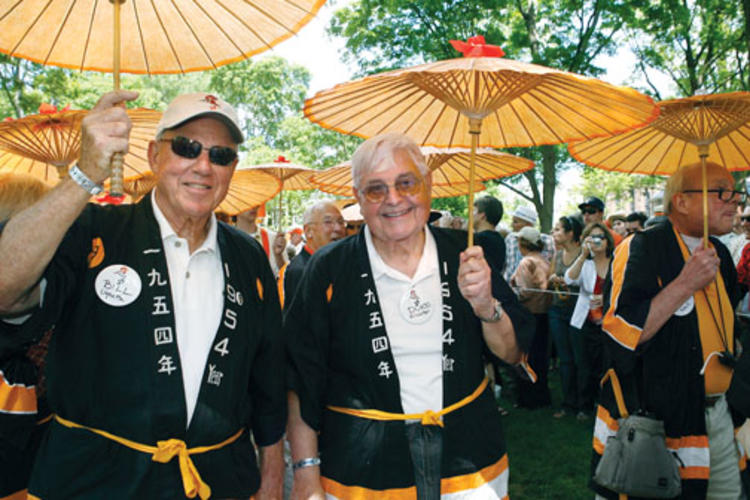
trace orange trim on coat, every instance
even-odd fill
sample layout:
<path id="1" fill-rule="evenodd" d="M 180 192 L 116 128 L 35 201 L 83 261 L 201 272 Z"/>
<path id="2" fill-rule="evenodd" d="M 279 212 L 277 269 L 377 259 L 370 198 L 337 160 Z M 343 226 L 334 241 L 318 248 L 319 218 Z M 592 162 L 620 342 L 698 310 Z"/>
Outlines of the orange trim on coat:
<path id="1" fill-rule="evenodd" d="M 0 413 L 9 413 L 32 414 L 37 412 L 37 403 L 36 390 L 35 386 L 25 386 L 21 384 L 12 384 L 6 380 L 4 375 L 0 370 Z"/>
<path id="2" fill-rule="evenodd" d="M 506 453 L 499 461 L 484 468 L 479 471 L 469 474 L 441 479 L 441 493 L 449 494 L 478 488 L 483 485 L 492 481 L 503 473 L 508 470 L 508 457 Z"/>
<path id="3" fill-rule="evenodd" d="M 612 283 L 610 305 L 604 316 L 602 324 L 602 330 L 623 346 L 632 350 L 636 348 L 640 339 L 642 329 L 628 323 L 622 318 L 616 314 L 616 311 L 623 285 L 627 263 L 629 256 L 629 248 L 633 238 L 629 238 L 621 244 L 617 246 L 615 250 L 611 271 Z"/>

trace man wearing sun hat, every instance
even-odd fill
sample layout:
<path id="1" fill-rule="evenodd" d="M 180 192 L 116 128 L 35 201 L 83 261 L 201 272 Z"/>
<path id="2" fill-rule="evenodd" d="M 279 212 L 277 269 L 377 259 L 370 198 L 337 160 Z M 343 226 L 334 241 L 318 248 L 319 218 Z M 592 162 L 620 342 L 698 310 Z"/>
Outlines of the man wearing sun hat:
<path id="1" fill-rule="evenodd" d="M 521 204 L 512 214 L 512 232 L 505 238 L 506 252 L 506 266 L 503 275 L 507 282 L 516 270 L 522 258 L 518 244 L 518 232 L 524 227 L 534 227 L 537 223 L 537 212 L 532 208 Z M 550 235 L 542 234 L 541 236 L 544 247 L 542 251 L 542 256 L 549 262 L 554 254 L 554 241 Z"/>
<path id="2" fill-rule="evenodd" d="M 119 91 L 104 95 L 83 122 L 80 161 L 50 194 L 35 205 L 8 220 L 0 237 L 0 315 L 27 317 L 20 327 L 12 329 L 0 321 L 0 355 L 20 349 L 54 324 L 56 333 L 47 357 L 48 400 L 55 417 L 38 455 L 28 490 L 31 498 L 150 498 L 278 496 L 282 482 L 281 444 L 285 415 L 281 350 L 275 333 L 282 327 L 274 279 L 262 248 L 248 236 L 216 220 L 213 213 L 226 194 L 237 160 L 237 148 L 243 138 L 234 109 L 218 97 L 203 93 L 178 96 L 167 108 L 147 153 L 157 181 L 155 189 L 136 205 L 101 207 L 87 203 L 110 174 L 110 157 L 126 152 L 131 123 L 120 103 L 137 98 L 135 92 Z M 256 463 L 250 434 L 260 449 L 262 476 Z"/>

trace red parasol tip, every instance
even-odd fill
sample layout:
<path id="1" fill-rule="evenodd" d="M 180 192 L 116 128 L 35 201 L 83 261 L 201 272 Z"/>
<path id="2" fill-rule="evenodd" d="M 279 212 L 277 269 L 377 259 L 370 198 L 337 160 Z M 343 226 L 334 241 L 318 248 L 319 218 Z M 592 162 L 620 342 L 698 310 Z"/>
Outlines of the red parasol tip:
<path id="1" fill-rule="evenodd" d="M 286 159 L 283 155 L 279 155 L 274 161 L 274 162 L 279 163 L 290 163 L 290 161 Z"/>
<path id="2" fill-rule="evenodd" d="M 57 106 L 54 105 L 49 103 L 41 103 L 37 111 L 41 114 L 53 114 L 58 112 Z"/>
<path id="3" fill-rule="evenodd" d="M 505 56 L 505 52 L 499 46 L 486 44 L 483 34 L 468 38 L 466 42 L 458 40 L 449 40 L 454 49 L 462 53 L 464 57 L 501 57 Z"/>
<path id="4" fill-rule="evenodd" d="M 125 195 L 116 196 L 110 195 L 112 194 L 108 192 L 103 196 L 95 200 L 99 203 L 105 203 L 113 205 L 118 205 L 122 203 L 125 199 Z"/>

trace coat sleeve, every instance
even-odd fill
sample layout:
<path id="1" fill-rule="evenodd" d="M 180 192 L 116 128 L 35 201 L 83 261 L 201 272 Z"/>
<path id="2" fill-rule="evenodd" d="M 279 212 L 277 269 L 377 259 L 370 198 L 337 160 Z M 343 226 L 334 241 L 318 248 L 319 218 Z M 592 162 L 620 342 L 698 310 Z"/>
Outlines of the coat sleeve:
<path id="1" fill-rule="evenodd" d="M 625 241 L 616 248 L 611 268 L 611 278 L 605 286 L 605 302 L 608 306 L 603 320 L 602 329 L 612 339 L 626 349 L 634 351 L 638 345 L 650 308 L 651 301 L 661 290 L 660 278 L 655 267 L 656 258 L 648 252 L 648 236 L 639 233 Z"/>
<path id="2" fill-rule="evenodd" d="M 275 279 L 262 249 L 258 248 L 254 255 L 260 262 L 258 291 L 263 302 L 261 327 L 258 333 L 261 337 L 259 346 L 252 364 L 249 387 L 253 410 L 251 424 L 254 438 L 257 446 L 267 446 L 275 443 L 284 436 L 286 418 L 286 393 L 284 383 L 285 364 L 284 359 L 283 340 L 280 334 L 282 322 L 281 311 Z"/>
<path id="3" fill-rule="evenodd" d="M 325 271 L 326 265 L 316 252 L 307 264 L 293 297 L 285 310 L 283 332 L 287 362 L 287 389 L 295 392 L 299 399 L 302 419 L 313 429 L 319 430 L 321 417 L 325 401 L 328 358 L 327 354 L 330 335 L 329 301 L 333 294 L 337 293 L 331 279 Z"/>

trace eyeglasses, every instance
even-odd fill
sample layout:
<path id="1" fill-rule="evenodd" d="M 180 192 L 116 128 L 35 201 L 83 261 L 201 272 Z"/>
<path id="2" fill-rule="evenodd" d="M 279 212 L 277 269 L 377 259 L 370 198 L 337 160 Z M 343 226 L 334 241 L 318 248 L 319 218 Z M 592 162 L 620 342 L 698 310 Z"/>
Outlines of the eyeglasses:
<path id="1" fill-rule="evenodd" d="M 401 196 L 414 195 L 418 193 L 423 182 L 414 175 L 408 175 L 397 179 L 393 185 L 395 189 Z M 381 182 L 369 184 L 360 190 L 368 202 L 373 203 L 381 203 L 388 196 L 389 190 L 389 185 Z"/>
<path id="2" fill-rule="evenodd" d="M 743 191 L 738 191 L 730 189 L 719 188 L 715 189 L 709 189 L 705 192 L 710 193 L 717 193 L 717 197 L 722 201 L 726 203 L 734 202 L 741 203 L 745 203 L 747 196 L 747 192 Z M 694 189 L 692 190 L 687 190 L 681 191 L 684 193 L 702 193 L 703 191 L 699 189 Z"/>
<path id="3" fill-rule="evenodd" d="M 327 226 L 331 226 L 338 225 L 342 227 L 346 227 L 346 221 L 342 218 L 341 218 L 324 217 L 321 221 L 317 221 L 313 223 L 319 223 Z"/>
<path id="4" fill-rule="evenodd" d="M 170 142 L 172 151 L 178 156 L 189 159 L 195 159 L 200 155 L 204 147 L 201 143 L 183 136 L 176 136 L 172 138 L 160 139 L 164 142 Z M 230 147 L 222 146 L 213 146 L 208 149 L 209 162 L 221 166 L 230 166 L 237 158 L 237 151 Z"/>
<path id="5" fill-rule="evenodd" d="M 589 207 L 585 207 L 581 209 L 582 214 L 588 214 L 590 215 L 599 212 L 599 210 L 595 208 Z"/>

